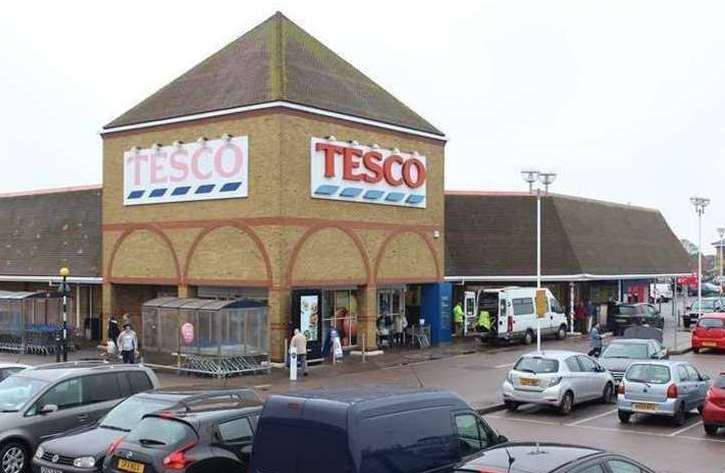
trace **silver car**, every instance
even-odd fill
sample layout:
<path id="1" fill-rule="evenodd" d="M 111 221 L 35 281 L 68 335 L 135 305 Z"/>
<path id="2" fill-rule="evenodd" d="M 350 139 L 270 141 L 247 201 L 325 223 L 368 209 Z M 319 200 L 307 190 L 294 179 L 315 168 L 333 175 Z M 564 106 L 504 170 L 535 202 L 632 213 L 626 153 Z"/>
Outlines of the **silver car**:
<path id="1" fill-rule="evenodd" d="M 557 407 L 561 415 L 568 415 L 572 410 L 574 405 L 581 402 L 599 399 L 606 403 L 613 402 L 615 382 L 611 374 L 589 356 L 580 353 L 567 351 L 545 351 L 531 353 L 521 356 L 507 376 L 502 386 L 504 403 L 508 410 L 514 410 L 524 403 L 540 404 Z"/>
<path id="2" fill-rule="evenodd" d="M 703 403 L 711 383 L 709 376 L 701 374 L 694 366 L 687 362 L 662 360 L 660 361 L 646 361 L 634 363 L 626 371 L 623 382 L 619 385 L 617 403 L 619 418 L 622 423 L 628 423 L 633 414 L 638 413 L 671 417 L 676 425 L 683 425 L 686 420 L 686 414 L 693 409 L 702 410 Z"/>

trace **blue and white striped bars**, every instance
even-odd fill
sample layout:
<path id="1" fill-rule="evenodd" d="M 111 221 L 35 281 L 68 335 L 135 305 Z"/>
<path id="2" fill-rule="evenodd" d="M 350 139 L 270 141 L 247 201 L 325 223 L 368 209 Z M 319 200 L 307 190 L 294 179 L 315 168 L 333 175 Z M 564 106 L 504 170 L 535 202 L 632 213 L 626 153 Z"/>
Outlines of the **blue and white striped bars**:
<path id="1" fill-rule="evenodd" d="M 214 192 L 217 187 L 216 193 L 230 193 L 238 190 L 241 186 L 242 182 L 229 182 L 220 185 L 214 184 L 207 184 L 199 185 L 194 187 L 190 186 L 181 186 L 173 188 L 157 188 L 148 190 L 148 196 L 145 190 L 133 190 L 127 195 L 127 200 L 141 199 L 145 196 L 150 199 L 163 197 L 168 195 L 168 197 L 179 197 L 191 194 L 209 194 Z"/>
<path id="2" fill-rule="evenodd" d="M 354 200 L 362 194 L 362 200 L 373 202 L 380 202 L 403 203 L 413 206 L 423 203 L 425 199 L 425 195 L 411 193 L 397 192 L 389 192 L 378 190 L 368 190 L 358 187 L 344 187 L 332 185 L 320 185 L 315 189 L 314 194 L 320 196 L 335 196 L 347 198 Z"/>

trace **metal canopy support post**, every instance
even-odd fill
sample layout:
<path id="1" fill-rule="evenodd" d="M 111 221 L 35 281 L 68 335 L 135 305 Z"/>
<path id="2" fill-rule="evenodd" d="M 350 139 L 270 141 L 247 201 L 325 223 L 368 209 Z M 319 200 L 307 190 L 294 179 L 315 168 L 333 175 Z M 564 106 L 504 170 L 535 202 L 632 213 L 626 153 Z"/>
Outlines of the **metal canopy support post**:
<path id="1" fill-rule="evenodd" d="M 536 227 L 537 237 L 537 290 L 541 288 L 541 190 L 537 187 L 536 194 L 537 201 L 536 206 L 536 213 L 537 223 Z M 537 317 L 537 351 L 541 352 L 541 317 Z"/>

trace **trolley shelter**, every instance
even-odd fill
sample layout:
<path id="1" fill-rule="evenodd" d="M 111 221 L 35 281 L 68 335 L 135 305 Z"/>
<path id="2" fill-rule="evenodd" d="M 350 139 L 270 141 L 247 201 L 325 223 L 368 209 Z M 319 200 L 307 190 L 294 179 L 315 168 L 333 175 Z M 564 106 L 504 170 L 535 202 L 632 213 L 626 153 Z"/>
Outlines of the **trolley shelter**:
<path id="1" fill-rule="evenodd" d="M 58 347 L 56 336 L 62 328 L 62 299 L 53 293 L 40 291 L 36 292 L 18 291 L 0 291 L 0 350 L 45 354 L 53 353 Z M 69 338 L 74 332 L 74 328 L 68 325 Z M 69 343 L 69 348 L 73 349 L 73 343 Z"/>
<path id="2" fill-rule="evenodd" d="M 144 362 L 151 366 L 214 376 L 224 376 L 269 370 L 268 333 L 268 310 L 265 304 L 247 300 L 216 300 L 191 298 L 161 297 L 145 302 L 142 309 L 143 336 L 142 343 Z"/>

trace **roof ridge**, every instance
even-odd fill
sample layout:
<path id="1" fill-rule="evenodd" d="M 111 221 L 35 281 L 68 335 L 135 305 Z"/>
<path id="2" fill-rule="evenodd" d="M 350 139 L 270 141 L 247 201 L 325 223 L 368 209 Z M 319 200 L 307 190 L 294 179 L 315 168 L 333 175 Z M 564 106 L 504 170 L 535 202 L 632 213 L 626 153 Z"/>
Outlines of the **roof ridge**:
<path id="1" fill-rule="evenodd" d="M 0 193 L 0 198 L 7 198 L 40 195 L 53 194 L 60 193 L 77 192 L 93 190 L 102 190 L 102 184 L 94 184 L 90 185 L 74 186 L 51 188 L 46 188 L 21 191 L 4 193 Z"/>

